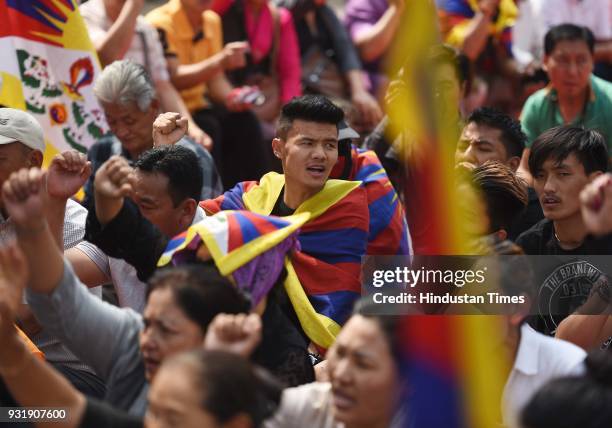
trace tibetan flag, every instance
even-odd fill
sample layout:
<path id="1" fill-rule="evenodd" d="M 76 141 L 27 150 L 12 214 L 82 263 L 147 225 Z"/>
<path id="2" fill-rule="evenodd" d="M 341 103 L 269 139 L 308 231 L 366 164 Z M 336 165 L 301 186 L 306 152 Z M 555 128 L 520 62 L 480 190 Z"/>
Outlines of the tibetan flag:
<path id="1" fill-rule="evenodd" d="M 347 160 L 341 157 L 332 170 L 330 178 L 344 179 L 352 181 L 360 181 L 367 193 L 370 220 L 367 253 L 369 255 L 401 255 L 412 254 L 412 242 L 403 206 L 387 174 L 378 157 L 374 151 L 358 148 L 352 144 L 350 154 L 350 169 L 347 176 L 341 176 Z"/>
<path id="2" fill-rule="evenodd" d="M 288 274 L 284 286 L 303 330 L 313 343 L 324 349 L 329 348 L 339 331 L 350 315 L 354 304 L 361 294 L 360 270 L 361 258 L 366 252 L 368 243 L 369 215 L 366 191 L 361 182 L 337 180 L 328 180 L 321 191 L 301 204 L 295 211 L 295 215 L 308 212 L 310 218 L 300 229 L 298 236 L 301 250 L 293 252 L 286 264 Z M 264 215 L 271 213 L 284 187 L 284 175 L 269 172 L 258 182 L 248 182 L 240 183 L 220 197 L 199 203 L 209 215 L 224 210 L 245 210 Z"/>
<path id="3" fill-rule="evenodd" d="M 393 135 L 404 135 L 403 141 L 410 145 L 398 147 L 407 171 L 404 188 L 419 190 L 418 202 L 415 206 L 421 217 L 411 219 L 411 227 L 415 224 L 420 227 L 419 242 L 414 248 L 418 253 L 436 256 L 470 255 L 472 246 L 467 233 L 467 219 L 462 209 L 470 199 L 458 194 L 454 168 L 454 153 L 457 140 L 456 126 L 444 112 L 450 107 L 440 105 L 439 89 L 432 84 L 436 69 L 428 69 L 427 57 L 432 47 L 441 42 L 437 26 L 437 12 L 433 1 L 407 1 L 396 38 L 396 44 L 389 57 L 391 75 L 395 77 L 398 70 L 405 86 L 403 91 L 388 111 Z M 498 426 L 501 421 L 502 393 L 507 374 L 507 355 L 500 353 L 500 337 L 504 331 L 499 317 L 471 315 L 462 316 L 444 315 L 417 315 L 404 317 L 400 339 L 404 352 L 403 379 L 410 395 L 403 404 L 410 419 L 410 427 L 425 428 L 489 428 Z M 415 204 L 414 193 L 409 190 L 405 192 L 405 204 Z"/>
<path id="4" fill-rule="evenodd" d="M 92 90 L 93 83 L 100 70 L 98 60 L 75 0 L 0 0 L 0 49 L 2 60 L 0 64 L 0 104 L 27 111 L 37 119 L 43 128 L 47 145 L 46 162 L 55 154 L 72 148 L 84 153 L 107 129 L 105 119 Z"/>
<path id="5" fill-rule="evenodd" d="M 207 217 L 170 241 L 157 266 L 163 266 L 170 263 L 177 265 L 188 263 L 197 259 L 206 260 L 212 257 L 221 274 L 232 278 L 238 289 L 248 294 L 254 308 L 273 286 L 283 269 L 286 255 L 300 248 L 296 237 L 298 229 L 310 218 L 307 212 L 295 216 L 283 217 L 266 216 L 246 211 L 221 211 L 213 216 Z"/>

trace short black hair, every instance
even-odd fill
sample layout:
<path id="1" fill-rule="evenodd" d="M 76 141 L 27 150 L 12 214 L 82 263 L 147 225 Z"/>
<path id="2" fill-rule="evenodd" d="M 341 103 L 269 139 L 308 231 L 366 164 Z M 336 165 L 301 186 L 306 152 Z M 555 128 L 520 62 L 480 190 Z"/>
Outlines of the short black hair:
<path id="1" fill-rule="evenodd" d="M 469 92 L 472 73 L 471 64 L 469 58 L 464 54 L 455 48 L 447 44 L 438 44 L 431 47 L 428 53 L 427 59 L 429 64 L 434 67 L 443 64 L 447 64 L 452 67 L 460 84 L 467 82 L 468 86 L 465 92 Z"/>
<path id="2" fill-rule="evenodd" d="M 274 414 L 281 400 L 283 385 L 266 371 L 252 364 L 246 359 L 236 354 L 223 351 L 205 350 L 200 349 L 173 357 L 168 364 L 175 364 L 184 368 L 189 367 L 193 372 L 193 380 L 201 393 L 201 407 L 206 410 L 221 424 L 225 424 L 240 414 L 245 414 L 250 418 L 253 427 L 257 428 L 261 426 L 265 420 Z"/>
<path id="3" fill-rule="evenodd" d="M 500 162 L 488 161 L 472 170 L 472 182 L 476 189 L 482 194 L 486 207 L 491 226 L 490 234 L 502 229 L 508 231 L 512 224 L 525 208 L 528 202 L 527 185 L 508 167 Z"/>
<path id="4" fill-rule="evenodd" d="M 215 316 L 221 313 L 234 314 L 250 312 L 250 301 L 236 289 L 229 279 L 221 275 L 213 262 L 202 263 L 182 265 L 177 267 L 167 267 L 157 270 L 148 282 L 148 295 L 158 289 L 170 288 L 177 304 L 189 319 L 198 324 L 204 333 Z"/>
<path id="5" fill-rule="evenodd" d="M 586 374 L 577 376 L 569 376 L 555 379 L 544 385 L 531 399 L 523 409 L 521 417 L 521 426 L 528 428 L 572 428 L 576 427 L 587 428 L 597 428 L 610 426 L 612 422 L 612 370 L 612 354 L 607 350 L 597 350 L 589 354 L 584 362 L 587 368 Z"/>
<path id="6" fill-rule="evenodd" d="M 293 121 L 299 120 L 336 125 L 345 118 L 343 110 L 332 102 L 327 97 L 320 95 L 303 95 L 305 96 L 295 97 L 283 106 L 277 127 L 277 136 L 282 139 L 286 139 L 288 133 L 292 127 Z"/>
<path id="7" fill-rule="evenodd" d="M 517 156 L 521 158 L 527 138 L 521 127 L 520 123 L 508 115 L 496 109 L 488 107 L 480 107 L 471 113 L 466 123 L 474 123 L 478 125 L 484 125 L 501 131 L 501 140 L 505 147 L 509 157 Z"/>
<path id="8" fill-rule="evenodd" d="M 546 33 L 544 41 L 544 50 L 546 55 L 550 55 L 554 50 L 558 43 L 564 41 L 584 41 L 587 45 L 592 55 L 594 53 L 595 43 L 595 38 L 591 30 L 587 27 L 566 23 L 551 27 L 547 33 Z"/>
<path id="9" fill-rule="evenodd" d="M 606 172 L 608 168 L 608 151 L 606 141 L 602 135 L 597 131 L 576 126 L 559 126 L 550 129 L 541 134 L 534 142 L 529 155 L 529 168 L 532 175 L 540 171 L 543 165 L 548 159 L 552 159 L 559 163 L 568 157 L 572 152 L 577 157 L 578 161 L 582 164 L 587 175 L 593 172 L 598 171 Z"/>
<path id="10" fill-rule="evenodd" d="M 136 168 L 145 172 L 162 174 L 168 178 L 168 191 L 175 207 L 189 197 L 199 202 L 203 183 L 203 172 L 196 154 L 191 149 L 176 145 L 165 145 L 152 148 L 141 155 L 135 164 Z"/>

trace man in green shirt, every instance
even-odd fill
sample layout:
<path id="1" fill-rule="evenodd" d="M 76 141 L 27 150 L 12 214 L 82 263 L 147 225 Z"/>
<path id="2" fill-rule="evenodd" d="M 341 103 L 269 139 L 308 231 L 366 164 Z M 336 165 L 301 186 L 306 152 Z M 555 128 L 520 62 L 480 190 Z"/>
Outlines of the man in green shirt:
<path id="1" fill-rule="evenodd" d="M 527 145 L 522 157 L 520 171 L 531 181 L 527 163 L 531 144 L 540 134 L 549 129 L 561 125 L 579 125 L 596 130 L 604 136 L 610 154 L 612 154 L 612 84 L 592 75 L 595 38 L 589 28 L 568 24 L 563 24 L 550 29 L 546 35 L 544 43 L 545 53 L 543 65 L 550 80 L 550 85 L 529 97 L 524 106 L 521 117 L 522 127 L 528 138 Z"/>

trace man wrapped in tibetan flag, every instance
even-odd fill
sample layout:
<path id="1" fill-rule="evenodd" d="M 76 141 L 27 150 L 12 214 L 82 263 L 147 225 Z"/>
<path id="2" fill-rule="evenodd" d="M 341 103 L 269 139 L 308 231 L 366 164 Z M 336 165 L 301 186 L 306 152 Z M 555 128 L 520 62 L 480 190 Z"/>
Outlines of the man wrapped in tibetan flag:
<path id="1" fill-rule="evenodd" d="M 283 107 L 277 131 L 278 137 L 273 142 L 274 153 L 282 162 L 284 174 L 268 173 L 258 182 L 243 182 L 216 199 L 201 202 L 201 206 L 210 214 L 223 210 L 248 210 L 259 214 L 284 216 L 306 212 L 310 213 L 310 220 L 304 224 L 298 237 L 302 250 L 294 253 L 287 265 L 286 293 L 304 332 L 315 345 L 325 350 L 332 344 L 341 326 L 347 320 L 354 303 L 360 294 L 360 258 L 366 254 L 370 243 L 380 235 L 386 240 L 379 251 L 389 254 L 409 254 L 409 238 L 402 215 L 399 221 L 391 221 L 393 216 L 387 216 L 385 225 L 376 224 L 382 216 L 369 208 L 368 188 L 363 182 L 327 179 L 338 158 L 338 124 L 343 118 L 343 112 L 322 96 L 304 96 L 293 100 Z M 393 209 L 385 208 L 386 212 L 394 213 Z"/>

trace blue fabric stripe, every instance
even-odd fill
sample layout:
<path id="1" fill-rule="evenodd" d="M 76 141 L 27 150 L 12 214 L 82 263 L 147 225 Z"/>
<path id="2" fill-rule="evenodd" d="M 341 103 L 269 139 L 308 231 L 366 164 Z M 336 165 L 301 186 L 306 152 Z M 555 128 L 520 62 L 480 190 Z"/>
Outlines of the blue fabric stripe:
<path id="1" fill-rule="evenodd" d="M 245 207 L 242 198 L 244 192 L 242 183 L 239 183 L 233 188 L 224 193 L 224 198 L 221 204 L 221 210 L 243 210 Z"/>
<path id="2" fill-rule="evenodd" d="M 260 233 L 252 222 L 242 214 L 240 212 L 236 212 L 234 215 L 240 226 L 243 241 L 243 245 L 259 237 Z"/>
<path id="3" fill-rule="evenodd" d="M 358 170 L 358 171 L 355 178 L 356 181 L 364 181 L 369 176 L 377 171 L 378 171 L 383 167 L 379 164 L 372 164 L 365 166 Z"/>
<path id="4" fill-rule="evenodd" d="M 333 264 L 345 262 L 352 262 L 361 263 L 361 255 L 365 254 L 366 248 L 367 233 L 362 230 L 354 228 L 347 228 L 325 231 L 302 232 L 298 237 L 303 252 L 321 260 L 327 263 Z"/>
<path id="5" fill-rule="evenodd" d="M 375 239 L 382 231 L 388 227 L 395 212 L 399 198 L 395 198 L 395 193 L 391 187 L 388 192 L 375 201 L 371 202 L 369 206 L 370 222 L 369 240 L 371 241 Z"/>
<path id="6" fill-rule="evenodd" d="M 317 313 L 324 315 L 332 319 L 338 324 L 343 325 L 351 315 L 355 301 L 361 296 L 357 293 L 350 291 L 337 291 L 321 295 L 309 295 L 308 297 Z"/>

